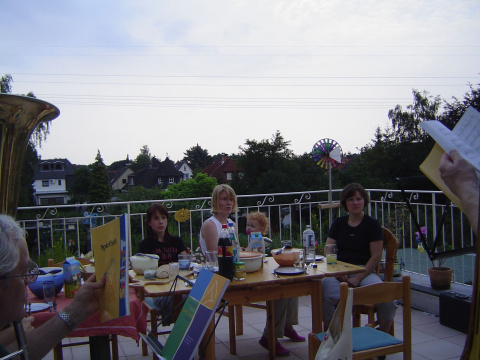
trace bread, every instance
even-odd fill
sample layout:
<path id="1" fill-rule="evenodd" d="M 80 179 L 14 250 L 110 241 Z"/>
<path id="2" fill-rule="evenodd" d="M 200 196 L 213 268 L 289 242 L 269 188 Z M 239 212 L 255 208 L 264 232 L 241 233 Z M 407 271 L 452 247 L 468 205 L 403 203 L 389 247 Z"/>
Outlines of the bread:
<path id="1" fill-rule="evenodd" d="M 168 264 L 164 264 L 166 265 L 162 265 L 158 268 L 156 273 L 156 277 L 160 279 L 164 279 L 169 277 L 169 268 Z"/>

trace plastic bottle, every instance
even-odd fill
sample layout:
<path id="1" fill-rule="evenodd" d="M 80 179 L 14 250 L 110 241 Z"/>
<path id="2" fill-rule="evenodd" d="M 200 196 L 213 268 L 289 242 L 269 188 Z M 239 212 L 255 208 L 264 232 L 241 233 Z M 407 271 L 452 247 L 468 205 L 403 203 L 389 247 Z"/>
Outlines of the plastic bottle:
<path id="1" fill-rule="evenodd" d="M 315 261 L 315 235 L 313 230 L 312 230 L 310 225 L 306 225 L 306 229 L 303 233 L 303 246 L 304 258 L 306 263 L 314 263 Z"/>
<path id="2" fill-rule="evenodd" d="M 233 261 L 235 262 L 239 262 L 239 250 L 240 252 L 239 244 L 236 237 L 235 230 L 233 223 L 233 222 L 228 221 L 228 226 L 229 236 L 232 243 L 233 253 Z"/>
<path id="3" fill-rule="evenodd" d="M 223 276 L 230 280 L 232 280 L 234 276 L 233 253 L 233 249 L 232 244 L 228 230 L 228 224 L 222 224 L 222 228 L 219 235 L 218 246 L 218 257 L 219 275 Z"/>

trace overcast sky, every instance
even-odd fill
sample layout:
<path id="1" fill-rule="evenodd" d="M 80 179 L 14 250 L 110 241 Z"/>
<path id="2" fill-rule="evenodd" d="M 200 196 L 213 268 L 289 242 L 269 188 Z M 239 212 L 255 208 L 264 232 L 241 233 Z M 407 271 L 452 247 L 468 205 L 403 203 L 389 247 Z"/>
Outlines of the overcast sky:
<path id="1" fill-rule="evenodd" d="M 337 140 L 344 152 L 356 152 L 373 139 L 376 128 L 388 126 L 388 109 L 412 103 L 412 88 L 450 99 L 454 96 L 461 97 L 468 91 L 468 83 L 478 84 L 480 79 L 480 1 L 398 0 L 287 1 L 277 0 L 229 1 L 225 0 L 167 1 L 30 0 L 14 1 L 0 0 L 2 17 L 0 27 L 0 75 L 11 74 L 13 78 L 13 93 L 34 92 L 38 98 L 52 103 L 60 109 L 61 115 L 52 122 L 50 134 L 39 151 L 43 159 L 66 158 L 77 165 L 93 163 L 98 149 L 107 165 L 130 156 L 134 160 L 143 145 L 148 145 L 152 154 L 163 160 L 167 154 L 174 161 L 182 159 L 186 150 L 198 144 L 212 155 L 222 152 L 237 154 L 247 139 L 270 139 L 277 130 L 291 143 L 290 149 L 297 155 L 310 152 L 317 141 L 326 138 Z"/>

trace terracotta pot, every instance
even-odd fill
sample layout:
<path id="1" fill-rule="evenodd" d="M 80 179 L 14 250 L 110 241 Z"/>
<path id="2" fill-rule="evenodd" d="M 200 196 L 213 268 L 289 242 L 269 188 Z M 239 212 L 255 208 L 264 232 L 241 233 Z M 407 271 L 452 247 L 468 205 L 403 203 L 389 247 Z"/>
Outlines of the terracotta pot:
<path id="1" fill-rule="evenodd" d="M 452 279 L 453 269 L 448 267 L 435 267 L 427 269 L 430 277 L 431 287 L 436 290 L 445 290 L 450 289 Z"/>

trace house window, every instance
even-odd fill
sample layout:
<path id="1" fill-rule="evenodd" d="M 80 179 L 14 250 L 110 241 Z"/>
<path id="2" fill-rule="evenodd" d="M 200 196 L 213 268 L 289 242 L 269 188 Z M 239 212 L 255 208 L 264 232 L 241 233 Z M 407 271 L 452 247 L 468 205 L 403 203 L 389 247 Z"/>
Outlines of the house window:
<path id="1" fill-rule="evenodd" d="M 173 177 L 169 177 L 169 184 L 171 184 L 175 183 L 175 178 Z"/>
<path id="2" fill-rule="evenodd" d="M 54 169 L 55 171 L 59 171 L 63 170 L 63 164 L 61 163 L 55 163 L 54 165 Z"/>
<path id="3" fill-rule="evenodd" d="M 48 163 L 45 163 L 41 164 L 41 171 L 50 171 L 50 164 Z"/>
<path id="4" fill-rule="evenodd" d="M 160 178 L 157 179 L 157 184 L 160 185 L 164 184 L 163 183 L 162 179 Z"/>
<path id="5" fill-rule="evenodd" d="M 61 186 L 62 185 L 62 181 L 60 178 L 58 181 L 58 185 Z"/>
<path id="6" fill-rule="evenodd" d="M 225 175 L 227 175 L 227 179 L 228 181 L 232 180 L 232 173 L 230 172 Z"/>
<path id="7" fill-rule="evenodd" d="M 53 197 L 49 198 L 41 198 L 40 201 L 40 205 L 61 205 L 65 204 L 64 198 L 62 197 Z"/>
<path id="8" fill-rule="evenodd" d="M 49 180 L 42 180 L 42 187 L 49 187 Z"/>
<path id="9" fill-rule="evenodd" d="M 126 184 L 127 183 L 127 179 L 123 178 L 122 180 L 122 184 Z"/>

